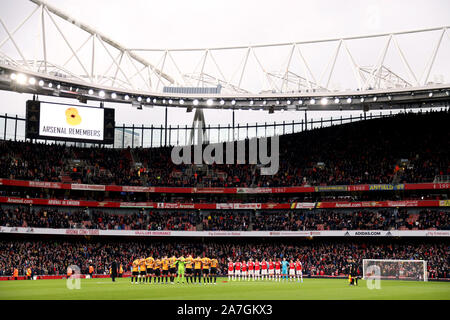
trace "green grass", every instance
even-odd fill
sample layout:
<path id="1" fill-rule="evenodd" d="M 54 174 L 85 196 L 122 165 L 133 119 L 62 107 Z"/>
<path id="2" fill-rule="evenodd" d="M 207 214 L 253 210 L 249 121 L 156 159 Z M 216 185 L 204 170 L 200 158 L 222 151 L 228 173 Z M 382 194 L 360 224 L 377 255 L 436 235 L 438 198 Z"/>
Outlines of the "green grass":
<path id="1" fill-rule="evenodd" d="M 386 280 L 381 282 L 381 290 L 368 290 L 365 281 L 360 281 L 358 287 L 349 287 L 345 279 L 304 279 L 304 283 L 263 281 L 251 282 L 224 282 L 225 278 L 218 279 L 217 285 L 179 284 L 172 285 L 168 284 L 144 284 L 132 285 L 129 278 L 123 278 L 114 283 L 109 279 L 82 279 L 80 290 L 71 290 L 67 289 L 65 280 L 7 281 L 0 281 L 0 300 L 6 300 L 23 299 L 50 300 L 54 299 L 69 300 L 73 299 L 84 300 L 98 299 L 102 300 L 125 299 L 141 300 L 139 299 L 186 300 L 194 299 L 223 300 L 265 299 L 269 300 L 284 299 L 323 299 L 327 300 L 344 299 L 362 299 L 366 300 L 379 299 L 395 299 L 404 300 L 431 299 L 450 300 L 450 282 L 421 282 Z"/>

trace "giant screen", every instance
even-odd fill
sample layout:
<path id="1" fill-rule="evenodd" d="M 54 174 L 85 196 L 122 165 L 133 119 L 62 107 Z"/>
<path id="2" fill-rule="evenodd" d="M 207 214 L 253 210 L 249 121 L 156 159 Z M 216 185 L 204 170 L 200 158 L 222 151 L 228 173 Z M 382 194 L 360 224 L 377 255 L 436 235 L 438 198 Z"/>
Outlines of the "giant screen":
<path id="1" fill-rule="evenodd" d="M 33 101 L 27 102 L 27 138 L 70 141 L 80 141 L 102 143 L 113 143 L 114 131 L 114 110 L 94 107 L 90 107 Z"/>

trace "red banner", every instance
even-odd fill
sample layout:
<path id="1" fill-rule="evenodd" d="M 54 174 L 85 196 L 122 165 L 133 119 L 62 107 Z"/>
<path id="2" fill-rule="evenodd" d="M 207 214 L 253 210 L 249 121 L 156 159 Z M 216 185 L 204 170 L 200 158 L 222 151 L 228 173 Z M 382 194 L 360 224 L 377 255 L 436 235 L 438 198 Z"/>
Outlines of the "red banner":
<path id="1" fill-rule="evenodd" d="M 28 205 L 68 206 L 75 207 L 94 207 L 117 208 L 144 208 L 167 209 L 189 209 L 196 210 L 200 209 L 237 210 L 257 210 L 262 209 L 266 210 L 277 209 L 302 209 L 325 208 L 365 208 L 388 207 L 441 207 L 450 205 L 449 201 L 431 200 L 414 200 L 392 201 L 373 201 L 351 202 L 346 201 L 330 202 L 316 202 L 272 203 L 166 203 L 144 202 L 128 202 L 106 201 L 101 202 L 85 200 L 69 200 L 47 199 L 36 199 L 38 198 L 29 199 L 13 197 L 0 197 L 0 203 Z"/>
<path id="2" fill-rule="evenodd" d="M 373 201 L 351 202 L 344 201 L 338 202 L 319 202 L 316 204 L 316 208 L 365 208 L 388 207 L 437 207 L 441 206 L 441 201 L 437 200 L 405 200 L 401 201 Z"/>
<path id="3" fill-rule="evenodd" d="M 180 187 L 153 187 L 131 186 L 103 185 L 79 184 L 70 184 L 55 182 L 28 181 L 7 179 L 0 178 L 0 185 L 10 186 L 25 187 L 78 190 L 101 191 L 151 193 L 176 193 L 217 194 L 266 194 L 289 193 L 337 192 L 372 191 L 414 190 L 427 190 L 450 189 L 450 183 L 433 183 L 377 184 L 349 185 L 326 186 L 304 187 L 297 186 L 291 187 L 261 188 L 202 188 Z"/>

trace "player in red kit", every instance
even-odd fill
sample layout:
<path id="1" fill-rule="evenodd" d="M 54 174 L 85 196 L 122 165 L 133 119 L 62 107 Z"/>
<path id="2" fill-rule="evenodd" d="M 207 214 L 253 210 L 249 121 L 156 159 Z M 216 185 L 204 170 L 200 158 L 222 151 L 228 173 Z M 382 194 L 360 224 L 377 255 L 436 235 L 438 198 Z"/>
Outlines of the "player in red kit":
<path id="1" fill-rule="evenodd" d="M 261 272 L 262 280 L 265 280 L 263 279 L 268 278 L 267 273 L 267 263 L 264 258 L 261 263 Z"/>
<path id="2" fill-rule="evenodd" d="M 302 264 L 298 258 L 295 265 L 296 265 L 296 273 L 298 283 L 300 280 L 302 284 L 303 283 L 302 270 Z"/>
<path id="3" fill-rule="evenodd" d="M 274 280 L 274 264 L 271 258 L 268 265 L 269 267 L 268 274 L 269 272 L 269 278 L 270 280 Z"/>
<path id="4" fill-rule="evenodd" d="M 275 264 L 275 274 L 276 280 L 281 281 L 281 263 L 278 258 Z"/>
<path id="5" fill-rule="evenodd" d="M 231 280 L 234 275 L 234 266 L 233 262 L 229 259 L 228 266 L 228 280 L 231 281 Z"/>
<path id="6" fill-rule="evenodd" d="M 260 264 L 258 260 L 255 260 L 255 269 L 254 267 L 255 271 L 254 272 L 256 280 L 259 280 L 260 278 Z"/>
<path id="7" fill-rule="evenodd" d="M 289 281 L 295 281 L 295 264 L 291 258 L 289 265 Z"/>
<path id="8" fill-rule="evenodd" d="M 254 281 L 254 264 L 252 260 L 250 259 L 248 263 L 248 281 L 250 281 L 250 278 L 253 278 Z"/>
<path id="9" fill-rule="evenodd" d="M 235 264 L 235 278 L 240 280 L 237 281 L 240 281 L 241 275 L 241 264 L 238 260 Z"/>
<path id="10" fill-rule="evenodd" d="M 241 272 L 243 280 L 244 282 L 247 278 L 247 265 L 245 261 L 242 261 L 241 267 L 242 271 Z"/>

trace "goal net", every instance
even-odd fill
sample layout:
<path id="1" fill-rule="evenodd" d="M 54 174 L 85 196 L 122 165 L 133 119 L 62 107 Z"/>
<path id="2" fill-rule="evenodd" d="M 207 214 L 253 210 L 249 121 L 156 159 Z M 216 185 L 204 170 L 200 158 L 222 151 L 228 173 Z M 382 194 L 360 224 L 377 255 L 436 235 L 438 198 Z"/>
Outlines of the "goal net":
<path id="1" fill-rule="evenodd" d="M 426 281 L 428 280 L 427 267 L 427 262 L 424 260 L 401 260 L 379 259 L 363 259 L 363 279 L 367 279 L 370 277 L 375 277 L 379 276 L 379 279 L 388 279 Z"/>

